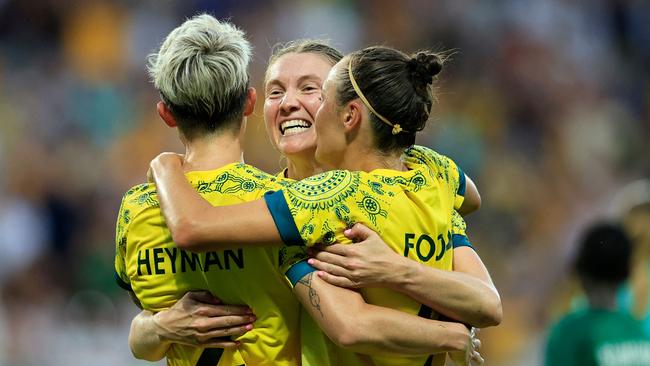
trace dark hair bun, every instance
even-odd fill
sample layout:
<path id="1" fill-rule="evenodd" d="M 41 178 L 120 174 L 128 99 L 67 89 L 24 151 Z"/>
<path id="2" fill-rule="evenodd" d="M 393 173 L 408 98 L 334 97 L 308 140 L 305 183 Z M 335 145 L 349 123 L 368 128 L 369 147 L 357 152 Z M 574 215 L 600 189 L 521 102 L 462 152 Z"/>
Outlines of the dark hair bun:
<path id="1" fill-rule="evenodd" d="M 425 86 L 433 82 L 433 77 L 440 73 L 443 63 L 440 56 L 431 52 L 421 51 L 411 57 L 412 58 L 406 63 L 408 68 L 414 81 L 418 84 L 422 83 Z"/>

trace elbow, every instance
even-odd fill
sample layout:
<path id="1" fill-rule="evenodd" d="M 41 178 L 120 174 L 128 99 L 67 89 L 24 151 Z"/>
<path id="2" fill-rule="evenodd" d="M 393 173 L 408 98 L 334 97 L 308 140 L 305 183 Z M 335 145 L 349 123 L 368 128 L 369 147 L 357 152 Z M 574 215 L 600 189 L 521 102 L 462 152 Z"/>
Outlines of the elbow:
<path id="1" fill-rule="evenodd" d="M 173 242 L 174 242 L 179 249 L 191 251 L 196 251 L 201 243 L 195 224 L 189 220 L 178 220 L 177 222 L 169 224 L 169 228 L 171 232 Z"/>
<path id="2" fill-rule="evenodd" d="M 135 341 L 132 337 L 129 337 L 129 344 L 131 352 L 134 358 L 151 362 L 161 361 L 165 356 L 164 352 L 161 354 L 157 354 L 154 352 L 148 352 L 144 349 L 140 349 Z"/>
<path id="3" fill-rule="evenodd" d="M 498 304 L 491 317 L 490 316 L 490 321 L 488 326 L 497 326 L 501 324 L 503 318 L 503 314 L 502 305 L 500 300 L 499 298 L 498 303 Z"/>
<path id="4" fill-rule="evenodd" d="M 498 326 L 502 321 L 503 315 L 502 304 L 500 299 L 498 296 L 494 296 L 485 303 L 481 312 L 477 323 L 474 327 L 482 328 L 494 326 Z"/>
<path id="5" fill-rule="evenodd" d="M 141 360 L 152 362 L 161 361 L 164 357 L 164 355 L 163 355 L 141 354 L 132 348 L 131 347 L 131 351 L 134 358 Z"/>
<path id="6" fill-rule="evenodd" d="M 465 216 L 476 211 L 480 209 L 482 203 L 480 195 L 476 191 L 475 195 L 469 196 L 467 197 L 458 211 L 461 216 Z"/>
<path id="7" fill-rule="evenodd" d="M 470 203 L 470 207 L 469 211 L 472 212 L 479 210 L 482 204 L 482 200 L 480 195 L 477 191 L 476 193 L 476 195 L 474 198 Z"/>
<path id="8" fill-rule="evenodd" d="M 350 312 L 348 317 L 335 328 L 334 334 L 329 335 L 331 340 L 340 347 L 353 352 L 364 352 L 368 347 L 375 348 L 380 347 L 380 340 L 374 326 L 377 323 L 365 314 L 364 310 L 360 312 Z"/>
<path id="9" fill-rule="evenodd" d="M 353 324 L 351 324 L 346 326 L 340 327 L 335 334 L 331 337 L 333 342 L 339 346 L 350 351 L 354 351 L 359 348 L 363 346 L 368 344 L 369 342 L 363 335 L 359 328 Z"/>

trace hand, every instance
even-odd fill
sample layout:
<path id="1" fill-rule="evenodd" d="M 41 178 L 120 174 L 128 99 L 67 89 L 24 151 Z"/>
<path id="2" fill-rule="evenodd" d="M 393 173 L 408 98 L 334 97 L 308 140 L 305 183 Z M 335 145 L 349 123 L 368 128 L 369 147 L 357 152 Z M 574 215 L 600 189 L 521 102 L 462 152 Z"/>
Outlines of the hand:
<path id="1" fill-rule="evenodd" d="M 344 232 L 345 236 L 353 240 L 360 241 L 352 245 L 336 244 L 323 247 L 318 251 L 310 250 L 314 257 L 308 260 L 309 264 L 318 269 L 317 275 L 328 283 L 341 287 L 351 288 L 374 287 L 389 287 L 395 283 L 397 279 L 402 277 L 404 271 L 413 266 L 408 260 L 390 249 L 386 243 L 372 230 L 361 224 L 357 224 Z"/>
<path id="2" fill-rule="evenodd" d="M 238 342 L 232 340 L 228 337 L 242 335 L 252 328 L 255 317 L 247 306 L 227 305 L 221 304 L 220 300 L 207 291 L 187 292 L 174 306 L 169 309 L 156 313 L 154 319 L 159 337 L 166 341 L 196 346 L 223 348 L 238 346 Z"/>
<path id="3" fill-rule="evenodd" d="M 170 169 L 174 169 L 182 167 L 184 158 L 184 155 L 171 152 L 163 152 L 154 158 L 150 163 L 149 168 L 147 172 L 147 181 L 150 183 L 155 183 L 155 176 L 163 170 Z"/>
<path id="4" fill-rule="evenodd" d="M 479 351 L 481 345 L 481 341 L 477 338 L 478 328 L 472 328 L 469 334 L 469 337 L 467 347 L 464 351 L 454 352 L 450 352 L 449 356 L 456 366 L 464 366 L 483 365 L 484 360 Z"/>

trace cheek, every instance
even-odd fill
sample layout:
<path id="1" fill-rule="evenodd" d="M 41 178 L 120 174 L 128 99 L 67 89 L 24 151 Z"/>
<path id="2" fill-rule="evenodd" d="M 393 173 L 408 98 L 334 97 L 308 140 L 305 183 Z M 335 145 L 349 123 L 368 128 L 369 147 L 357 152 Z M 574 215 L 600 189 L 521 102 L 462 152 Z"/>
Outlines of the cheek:
<path id="1" fill-rule="evenodd" d="M 321 100 L 320 95 L 313 95 L 308 97 L 310 98 L 306 100 L 305 100 L 303 104 L 305 108 L 310 115 L 315 117 L 322 103 Z"/>
<path id="2" fill-rule="evenodd" d="M 319 122 L 316 126 L 316 132 L 318 144 L 320 146 L 322 145 L 325 149 L 329 149 L 330 145 L 332 145 L 333 140 L 337 139 L 337 132 L 335 126 L 331 125 L 333 121 L 329 120 L 323 119 L 321 117 L 329 117 L 329 115 L 322 112 L 321 113 Z"/>
<path id="3" fill-rule="evenodd" d="M 263 109 L 265 125 L 267 132 L 269 136 L 273 136 L 276 130 L 277 133 L 277 128 L 275 128 L 275 116 L 277 115 L 277 111 L 278 107 L 276 102 L 267 100 L 264 105 L 264 109 Z"/>

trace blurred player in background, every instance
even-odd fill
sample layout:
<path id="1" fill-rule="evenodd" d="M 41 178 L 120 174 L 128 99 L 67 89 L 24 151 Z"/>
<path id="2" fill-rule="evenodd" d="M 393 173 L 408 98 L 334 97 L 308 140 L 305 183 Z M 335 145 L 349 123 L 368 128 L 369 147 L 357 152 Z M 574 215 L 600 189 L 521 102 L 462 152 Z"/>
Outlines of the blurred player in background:
<path id="1" fill-rule="evenodd" d="M 644 331 L 650 338 L 650 180 L 642 179 L 631 183 L 622 189 L 615 197 L 614 201 L 617 208 L 617 216 L 622 217 L 622 222 L 631 239 L 635 243 L 631 266 L 631 271 L 629 279 L 620 290 L 618 300 L 620 307 L 629 312 L 636 318 L 642 321 Z"/>
<path id="2" fill-rule="evenodd" d="M 617 289 L 628 277 L 630 270 L 633 245 L 629 238 L 620 226 L 611 224 L 598 224 L 589 228 L 582 238 L 574 264 L 574 268 L 586 295 L 588 303 L 587 308 L 568 314 L 552 327 L 547 343 L 545 355 L 545 365 L 588 366 L 641 366 L 650 364 L 650 338 L 644 335 L 640 323 L 627 312 L 617 310 L 616 297 Z"/>

